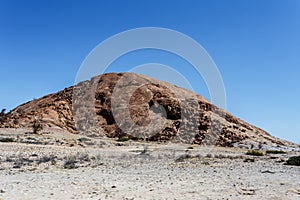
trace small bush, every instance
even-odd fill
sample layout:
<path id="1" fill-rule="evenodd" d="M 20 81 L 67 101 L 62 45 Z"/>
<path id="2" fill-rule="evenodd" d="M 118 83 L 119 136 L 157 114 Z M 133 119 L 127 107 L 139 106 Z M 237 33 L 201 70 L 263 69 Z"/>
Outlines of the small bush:
<path id="1" fill-rule="evenodd" d="M 280 150 L 267 150 L 266 153 L 269 154 L 287 154 L 287 152 Z"/>
<path id="2" fill-rule="evenodd" d="M 185 154 L 180 156 L 176 159 L 175 158 L 175 162 L 183 162 L 187 159 L 189 159 L 193 157 L 189 154 Z"/>
<path id="3" fill-rule="evenodd" d="M 24 166 L 28 165 L 28 164 L 33 162 L 34 161 L 28 158 L 23 156 L 24 155 L 20 155 L 22 154 L 18 155 L 15 159 L 14 157 L 13 163 L 13 165 L 14 163 L 13 168 L 20 168 Z"/>
<path id="4" fill-rule="evenodd" d="M 6 137 L 8 138 L 0 138 L 0 142 L 12 142 L 16 141 L 12 138 Z"/>
<path id="5" fill-rule="evenodd" d="M 75 156 L 69 156 L 71 157 L 67 157 L 65 163 L 64 161 L 64 166 L 62 166 L 66 169 L 73 169 L 78 167 L 76 165 L 77 161 Z"/>
<path id="6" fill-rule="evenodd" d="M 5 116 L 5 113 L 6 109 L 2 109 L 2 111 L 0 113 L 0 122 L 2 122 Z"/>
<path id="7" fill-rule="evenodd" d="M 82 137 L 78 139 L 78 141 L 83 142 L 91 141 L 92 140 L 86 137 Z"/>
<path id="8" fill-rule="evenodd" d="M 52 165 L 55 165 L 56 163 L 57 156 L 51 155 L 47 156 L 43 156 L 37 160 L 37 164 L 45 163 L 50 162 L 51 162 Z"/>
<path id="9" fill-rule="evenodd" d="M 263 156 L 264 155 L 263 152 L 256 150 L 251 150 L 247 152 L 246 155 L 259 156 Z"/>
<path id="10" fill-rule="evenodd" d="M 224 159 L 229 157 L 226 155 L 220 154 L 216 154 L 214 157 L 218 159 Z"/>
<path id="11" fill-rule="evenodd" d="M 78 160 L 81 162 L 90 162 L 91 160 L 88 154 L 84 153 L 80 154 L 77 154 Z"/>
<path id="12" fill-rule="evenodd" d="M 291 157 L 287 160 L 286 165 L 291 165 L 300 166 L 300 156 L 294 156 L 292 157 Z"/>
<path id="13" fill-rule="evenodd" d="M 123 142 L 128 141 L 130 139 L 126 137 L 122 137 L 120 138 L 116 141 Z"/>
<path id="14" fill-rule="evenodd" d="M 39 132 L 43 130 L 43 126 L 41 122 L 40 118 L 37 118 L 33 121 L 32 128 L 34 134 L 38 134 Z"/>

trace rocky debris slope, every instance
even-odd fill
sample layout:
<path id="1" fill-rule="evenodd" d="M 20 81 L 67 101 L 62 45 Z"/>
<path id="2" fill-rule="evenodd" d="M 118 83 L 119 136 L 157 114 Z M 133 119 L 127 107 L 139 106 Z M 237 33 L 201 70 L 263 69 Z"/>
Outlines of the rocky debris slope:
<path id="1" fill-rule="evenodd" d="M 201 144 L 215 144 L 221 146 L 241 146 L 263 148 L 264 146 L 269 147 L 297 147 L 297 145 L 274 137 L 266 132 L 235 117 L 221 109 L 215 106 L 202 97 L 188 90 L 148 77 L 132 73 L 110 73 L 94 77 L 89 81 L 85 81 L 54 94 L 48 95 L 21 105 L 11 111 L 3 116 L 0 121 L 0 127 L 18 128 L 19 127 L 30 127 L 38 119 L 40 123 L 47 127 L 59 127 L 73 133 L 82 132 L 86 134 L 102 135 L 113 138 L 119 138 L 140 139 L 150 141 L 168 141 Z"/>
<path id="2" fill-rule="evenodd" d="M 76 131 L 72 114 L 72 99 L 73 87 L 69 87 L 57 93 L 47 95 L 41 98 L 30 101 L 19 106 L 12 110 L 0 119 L 0 127 L 5 128 L 12 128 L 31 127 L 35 120 L 39 120 L 41 124 L 45 127 L 60 127 L 69 131 L 75 133 Z"/>

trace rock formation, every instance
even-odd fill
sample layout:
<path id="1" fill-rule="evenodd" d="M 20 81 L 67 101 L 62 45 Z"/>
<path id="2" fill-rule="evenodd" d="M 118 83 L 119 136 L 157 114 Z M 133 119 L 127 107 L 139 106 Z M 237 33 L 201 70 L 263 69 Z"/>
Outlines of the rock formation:
<path id="1" fill-rule="evenodd" d="M 223 110 L 215 106 L 202 97 L 188 90 L 148 77 L 132 73 L 110 73 L 97 76 L 88 81 L 85 81 L 56 93 L 28 102 L 17 107 L 1 117 L 0 123 L 0 127 L 5 128 L 31 127 L 37 116 L 42 124 L 47 127 L 59 127 L 73 133 L 81 132 L 82 134 L 104 136 L 112 138 L 117 138 L 126 137 L 130 139 L 153 141 L 168 141 L 201 144 L 215 144 L 221 146 L 232 146 L 261 147 L 265 146 L 278 147 L 296 146 L 295 144 L 276 138 L 266 132 L 235 117 Z"/>

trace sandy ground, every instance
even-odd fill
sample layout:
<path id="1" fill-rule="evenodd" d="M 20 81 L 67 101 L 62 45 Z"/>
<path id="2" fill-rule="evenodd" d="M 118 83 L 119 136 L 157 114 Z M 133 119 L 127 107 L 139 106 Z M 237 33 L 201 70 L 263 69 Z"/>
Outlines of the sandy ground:
<path id="1" fill-rule="evenodd" d="M 118 142 L 107 139 L 92 138 L 60 132 L 59 130 L 50 131 L 41 135 L 33 135 L 22 129 L 6 129 L 0 131 L 0 138 L 12 137 L 17 142 L 0 142 L 0 200 L 17 199 L 213 199 L 300 199 L 300 167 L 284 165 L 284 161 L 293 155 L 300 155 L 299 151 L 286 154 L 266 155 L 259 157 L 245 155 L 246 149 L 210 147 L 182 144 L 167 144 L 135 142 L 131 141 Z"/>

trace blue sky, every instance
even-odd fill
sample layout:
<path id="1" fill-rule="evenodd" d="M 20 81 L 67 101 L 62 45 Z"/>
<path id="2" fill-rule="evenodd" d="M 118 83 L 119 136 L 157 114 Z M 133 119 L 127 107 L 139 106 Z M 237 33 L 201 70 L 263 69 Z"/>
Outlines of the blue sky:
<path id="1" fill-rule="evenodd" d="M 84 59 L 92 49 L 102 41 L 113 35 L 126 30 L 141 27 L 162 27 L 176 30 L 193 38 L 205 48 L 217 65 L 223 78 L 227 96 L 227 110 L 236 116 L 268 131 L 273 135 L 296 142 L 300 142 L 299 104 L 300 100 L 300 0 L 230 0 L 222 1 L 211 0 L 203 1 L 199 0 L 191 1 L 160 0 L 94 1 L 46 1 L 30 0 L 24 1 L 0 0 L 0 67 L 1 71 L 0 88 L 0 108 L 11 109 L 20 104 L 47 94 L 58 91 L 74 83 L 77 71 Z M 188 64 L 172 55 L 163 52 L 147 50 L 149 51 L 136 52 L 122 57 L 111 66 L 111 71 L 126 71 L 133 67 L 144 63 L 155 62 L 173 66 L 179 71 L 188 73 L 190 68 Z M 198 83 L 193 81 L 192 85 L 196 92 L 210 99 L 204 81 L 200 79 Z"/>

